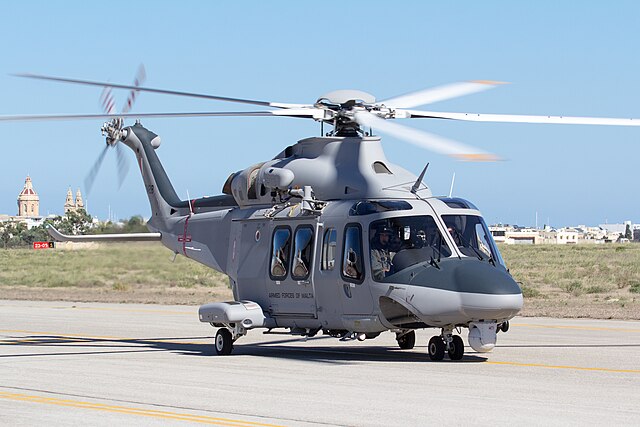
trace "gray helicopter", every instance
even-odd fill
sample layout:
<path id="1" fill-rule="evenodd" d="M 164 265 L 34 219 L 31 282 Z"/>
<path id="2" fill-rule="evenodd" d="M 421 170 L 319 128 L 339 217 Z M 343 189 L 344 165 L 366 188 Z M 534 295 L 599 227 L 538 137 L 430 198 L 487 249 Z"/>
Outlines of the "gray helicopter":
<path id="1" fill-rule="evenodd" d="M 0 120 L 78 119 L 109 118 L 102 128 L 108 148 L 122 143 L 135 152 L 151 207 L 150 233 L 129 235 L 67 236 L 50 227 L 50 235 L 61 241 L 158 240 L 176 254 L 180 254 L 228 275 L 235 301 L 207 303 L 199 308 L 199 319 L 216 327 L 215 348 L 219 355 L 231 354 L 235 341 L 253 329 L 286 329 L 290 334 L 311 337 L 321 332 L 345 340 L 371 340 L 386 331 L 394 332 L 400 349 L 414 348 L 417 329 L 438 328 L 441 332 L 429 340 L 428 353 L 432 360 L 464 358 L 463 338 L 453 333 L 467 327 L 469 345 L 479 353 L 493 350 L 498 331 L 507 332 L 510 320 L 523 308 L 523 294 L 506 267 L 479 210 L 471 202 L 458 198 L 434 196 L 423 180 L 428 164 L 418 177 L 386 159 L 380 137 L 372 135 L 371 128 L 461 160 L 486 161 L 498 159 L 492 154 L 424 132 L 388 122 L 394 118 L 434 118 L 458 120 L 569 124 L 640 125 L 640 120 L 627 119 L 451 113 L 416 110 L 410 108 L 489 89 L 498 83 L 482 81 L 457 83 L 380 101 L 368 93 L 351 90 L 335 91 L 321 97 L 312 105 L 275 103 L 99 82 L 34 75 L 22 75 L 27 77 L 105 87 L 205 98 L 276 108 L 268 111 L 236 112 L 113 114 L 49 116 L 4 116 Z M 322 136 L 302 139 L 270 159 L 229 175 L 219 196 L 182 200 L 176 193 L 156 153 L 161 138 L 138 122 L 126 127 L 123 119 L 178 116 L 277 116 L 310 118 L 333 128 Z"/>

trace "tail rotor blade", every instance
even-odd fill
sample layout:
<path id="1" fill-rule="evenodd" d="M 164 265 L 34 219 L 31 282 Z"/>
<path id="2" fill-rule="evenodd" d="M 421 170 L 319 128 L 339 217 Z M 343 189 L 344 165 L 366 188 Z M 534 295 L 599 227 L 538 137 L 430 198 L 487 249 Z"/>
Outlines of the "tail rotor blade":
<path id="1" fill-rule="evenodd" d="M 100 97 L 100 101 L 103 108 L 103 111 L 107 114 L 115 114 L 115 104 L 114 99 L 112 93 L 112 89 L 109 87 L 105 87 Z"/>
<path id="2" fill-rule="evenodd" d="M 137 88 L 138 87 L 145 83 L 146 77 L 146 73 L 144 65 L 140 64 L 135 77 L 133 86 Z M 127 101 L 122 110 L 122 113 L 128 113 L 131 109 L 140 90 L 135 89 L 131 89 Z"/>
<path id="3" fill-rule="evenodd" d="M 105 145 L 104 149 L 102 150 L 97 159 L 85 178 L 84 182 L 85 186 L 85 191 L 88 196 L 94 183 L 96 177 L 99 171 L 105 156 L 109 147 L 108 145 Z"/>
<path id="4" fill-rule="evenodd" d="M 129 167 L 129 163 L 127 158 L 122 148 L 122 144 L 117 142 L 115 146 L 116 150 L 117 160 L 118 184 L 118 190 L 122 187 L 124 181 L 128 173 Z"/>

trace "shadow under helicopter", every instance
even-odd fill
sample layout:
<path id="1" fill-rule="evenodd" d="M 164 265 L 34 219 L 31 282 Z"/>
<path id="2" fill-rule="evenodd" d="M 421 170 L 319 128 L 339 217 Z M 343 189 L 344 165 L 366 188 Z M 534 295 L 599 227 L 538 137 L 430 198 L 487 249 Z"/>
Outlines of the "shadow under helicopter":
<path id="1" fill-rule="evenodd" d="M 0 354 L 0 359 L 9 358 L 52 356 L 98 355 L 166 351 L 189 356 L 216 356 L 212 338 L 207 336 L 191 337 L 135 338 L 127 339 L 67 336 L 61 335 L 29 335 L 31 336 L 10 337 L 0 340 L 0 347 L 19 346 L 25 348 L 52 348 L 51 352 L 28 352 L 16 354 Z M 336 364 L 359 362 L 431 362 L 426 351 L 426 347 L 416 346 L 417 351 L 403 350 L 381 346 L 351 347 L 346 348 L 337 343 L 331 346 L 297 347 L 292 344 L 306 340 L 296 337 L 261 343 L 249 343 L 236 345 L 232 357 L 245 356 L 274 358 Z M 475 363 L 487 361 L 486 357 L 471 354 L 454 363 Z M 318 342 L 334 338 L 327 336 L 322 336 L 306 339 Z M 202 343 L 184 342 L 189 340 L 208 340 Z M 450 361 L 446 359 L 436 363 L 445 363 Z"/>
<path id="2" fill-rule="evenodd" d="M 18 346 L 24 348 L 52 348 L 51 352 L 28 352 L 16 354 L 0 354 L 0 359 L 28 357 L 94 355 L 155 352 L 161 351 L 190 356 L 216 356 L 213 342 L 214 338 L 209 336 L 187 337 L 134 338 L 128 339 L 66 336 L 62 335 L 32 335 L 17 337 L 6 337 L 0 340 L 0 347 Z M 318 345 L 324 340 L 336 340 L 326 335 L 307 339 L 297 337 L 259 343 L 249 343 L 236 345 L 232 357 L 243 356 L 262 357 L 306 361 L 333 364 L 344 364 L 358 362 L 410 362 L 431 363 L 426 350 L 426 346 L 416 346 L 413 351 L 372 345 L 359 347 L 334 345 Z M 531 345 L 501 345 L 500 348 L 601 348 L 599 344 L 533 344 Z M 465 354 L 461 361 L 452 362 L 446 358 L 436 363 L 482 363 L 489 359 L 479 353 Z M 640 347 L 640 343 L 618 343 L 618 347 Z M 315 340 L 314 347 L 295 346 L 295 344 Z M 207 340 L 205 342 L 182 342 L 191 340 Z"/>

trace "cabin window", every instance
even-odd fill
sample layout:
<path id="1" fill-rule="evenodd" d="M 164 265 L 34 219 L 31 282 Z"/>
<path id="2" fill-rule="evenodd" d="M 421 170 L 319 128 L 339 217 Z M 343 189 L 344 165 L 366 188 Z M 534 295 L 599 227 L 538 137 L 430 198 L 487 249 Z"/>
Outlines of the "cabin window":
<path id="1" fill-rule="evenodd" d="M 334 228 L 328 228 L 324 234 L 323 243 L 322 255 L 321 270 L 333 270 L 335 265 L 336 250 L 337 244 L 337 230 Z"/>
<path id="2" fill-rule="evenodd" d="M 277 227 L 274 231 L 272 243 L 272 247 L 270 267 L 270 276 L 272 280 L 283 280 L 287 275 L 289 264 L 289 258 L 291 242 L 291 229 L 288 227 Z"/>
<path id="3" fill-rule="evenodd" d="M 294 239 L 294 250 L 292 260 L 293 261 L 291 275 L 294 280 L 305 280 L 309 277 L 310 273 L 313 242 L 313 228 L 310 226 L 301 226 L 296 229 Z"/>
<path id="4" fill-rule="evenodd" d="M 345 228 L 344 237 L 342 271 L 342 276 L 344 280 L 352 282 L 361 283 L 364 279 L 364 273 L 362 251 L 362 234 L 360 224 L 348 224 Z"/>

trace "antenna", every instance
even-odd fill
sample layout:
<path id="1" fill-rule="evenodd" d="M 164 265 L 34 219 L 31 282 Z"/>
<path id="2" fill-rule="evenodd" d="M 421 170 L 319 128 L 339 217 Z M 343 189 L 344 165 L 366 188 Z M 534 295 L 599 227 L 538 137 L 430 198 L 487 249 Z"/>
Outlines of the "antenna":
<path id="1" fill-rule="evenodd" d="M 423 170 L 412 187 L 410 191 L 412 192 L 410 193 L 416 194 L 424 177 L 427 170 L 429 166 L 429 163 L 427 163 Z"/>
<path id="2" fill-rule="evenodd" d="M 450 198 L 452 197 L 454 185 L 455 179 L 455 171 L 453 174 L 450 188 L 449 197 Z"/>
<path id="3" fill-rule="evenodd" d="M 193 210 L 191 202 L 191 197 L 190 199 L 188 188 L 187 191 L 187 195 L 189 207 L 190 213 L 192 214 L 194 213 Z"/>

